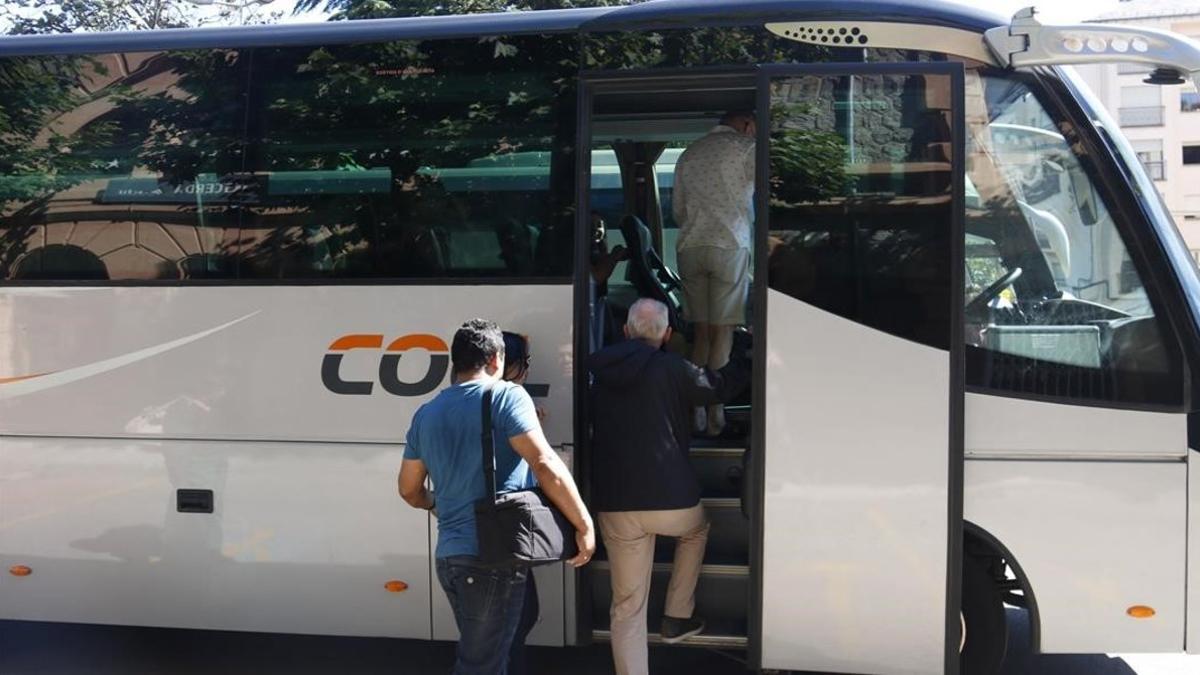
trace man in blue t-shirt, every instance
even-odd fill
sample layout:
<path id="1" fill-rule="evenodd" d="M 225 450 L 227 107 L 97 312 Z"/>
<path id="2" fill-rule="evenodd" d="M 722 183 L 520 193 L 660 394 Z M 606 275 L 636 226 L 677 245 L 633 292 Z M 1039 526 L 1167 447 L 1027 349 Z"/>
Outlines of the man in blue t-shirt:
<path id="1" fill-rule="evenodd" d="M 492 414 L 497 491 L 504 492 L 539 485 L 549 499 L 575 527 L 579 554 L 568 563 L 578 567 L 588 562 L 595 550 L 595 529 L 568 469 L 551 448 L 543 435 L 532 400 L 521 386 L 499 380 L 504 370 L 503 335 L 494 322 L 475 318 L 463 324 L 456 333 L 450 350 L 455 382 L 418 410 L 411 422 L 398 481 L 401 496 L 410 506 L 435 511 L 439 527 L 436 555 L 436 572 L 454 613 L 460 635 L 454 671 L 455 675 L 506 675 L 511 653 L 522 648 L 516 637 L 531 569 L 523 567 L 503 569 L 483 567 L 478 559 L 474 503 L 488 495 L 491 486 L 485 486 L 480 439 L 482 434 L 481 399 L 487 386 L 493 389 Z M 426 476 L 431 478 L 437 494 L 426 488 Z"/>

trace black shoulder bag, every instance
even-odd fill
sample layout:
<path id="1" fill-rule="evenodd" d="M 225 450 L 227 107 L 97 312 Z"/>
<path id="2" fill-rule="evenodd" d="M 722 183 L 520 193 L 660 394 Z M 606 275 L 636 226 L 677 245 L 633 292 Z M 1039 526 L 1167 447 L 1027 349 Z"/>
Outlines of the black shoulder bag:
<path id="1" fill-rule="evenodd" d="M 489 387 L 484 390 L 482 405 L 482 463 L 489 495 L 475 503 L 478 555 L 484 564 L 504 567 L 541 565 L 569 559 L 577 555 L 575 528 L 546 497 L 540 488 L 532 488 L 496 495 L 495 462 L 491 409 L 493 390 Z"/>

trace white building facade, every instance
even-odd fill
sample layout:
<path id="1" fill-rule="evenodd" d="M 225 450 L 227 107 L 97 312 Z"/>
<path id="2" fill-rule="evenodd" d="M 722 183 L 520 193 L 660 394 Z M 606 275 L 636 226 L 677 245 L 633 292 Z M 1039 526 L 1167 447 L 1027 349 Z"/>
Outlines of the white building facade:
<path id="1" fill-rule="evenodd" d="M 1144 83 L 1150 69 L 1136 64 L 1081 65 L 1077 70 L 1118 122 L 1122 131 L 1131 142 L 1162 195 L 1193 256 L 1200 260 L 1200 95 L 1195 84 L 1161 86 Z M 1140 25 L 1165 30 L 1200 39 L 1200 0 L 1125 0 L 1117 10 L 1099 16 L 1091 22 Z"/>

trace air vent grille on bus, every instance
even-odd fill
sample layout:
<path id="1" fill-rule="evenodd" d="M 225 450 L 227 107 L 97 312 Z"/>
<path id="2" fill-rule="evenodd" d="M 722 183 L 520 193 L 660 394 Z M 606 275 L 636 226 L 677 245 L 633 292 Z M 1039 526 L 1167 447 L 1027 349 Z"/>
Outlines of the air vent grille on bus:
<path id="1" fill-rule="evenodd" d="M 994 56 L 988 49 L 981 34 L 966 30 L 925 24 L 878 21 L 797 21 L 765 24 L 768 31 L 787 40 L 828 47 L 839 47 L 932 51 L 966 57 L 985 63 L 997 63 Z"/>
<path id="2" fill-rule="evenodd" d="M 869 36 L 858 26 L 841 27 L 821 26 L 809 26 L 801 25 L 794 29 L 784 29 L 783 34 L 787 37 L 806 42 L 824 44 L 830 44 L 844 46 L 865 45 L 869 44 Z"/>

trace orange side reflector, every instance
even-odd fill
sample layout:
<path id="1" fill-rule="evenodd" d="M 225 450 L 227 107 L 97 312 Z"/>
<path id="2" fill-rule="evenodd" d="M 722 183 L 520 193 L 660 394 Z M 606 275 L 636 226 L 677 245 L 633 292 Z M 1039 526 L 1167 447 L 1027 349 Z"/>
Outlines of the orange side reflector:
<path id="1" fill-rule="evenodd" d="M 9 571 L 11 575 L 19 577 L 31 576 L 32 570 L 29 566 L 23 565 L 17 565 L 10 567 Z"/>
<path id="2" fill-rule="evenodd" d="M 1156 612 L 1153 608 L 1146 606 L 1136 605 L 1127 609 L 1127 614 L 1134 618 L 1143 619 L 1155 616 Z"/>
<path id="3" fill-rule="evenodd" d="M 399 593 L 406 591 L 408 588 L 408 584 L 402 581 L 396 580 L 392 580 L 385 583 L 385 587 L 388 592 Z"/>

